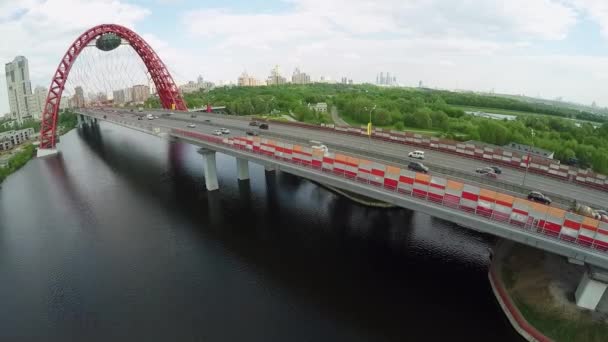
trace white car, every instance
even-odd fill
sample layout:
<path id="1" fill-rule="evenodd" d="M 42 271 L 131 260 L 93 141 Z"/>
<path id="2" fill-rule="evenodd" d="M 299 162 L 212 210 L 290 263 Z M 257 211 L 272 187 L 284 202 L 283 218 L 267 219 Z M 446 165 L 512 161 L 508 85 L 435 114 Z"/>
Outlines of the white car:
<path id="1" fill-rule="evenodd" d="M 221 133 L 226 134 L 230 134 L 230 130 L 226 128 L 220 128 Z"/>
<path id="2" fill-rule="evenodd" d="M 217 135 L 218 136 L 223 134 L 221 130 L 217 129 L 215 131 L 214 129 L 213 135 Z"/>
<path id="3" fill-rule="evenodd" d="M 408 157 L 419 159 L 424 159 L 424 151 L 413 151 L 408 154 Z"/>
<path id="4" fill-rule="evenodd" d="M 186 126 L 189 128 L 194 128 L 197 126 L 195 124 L 191 123 Z"/>

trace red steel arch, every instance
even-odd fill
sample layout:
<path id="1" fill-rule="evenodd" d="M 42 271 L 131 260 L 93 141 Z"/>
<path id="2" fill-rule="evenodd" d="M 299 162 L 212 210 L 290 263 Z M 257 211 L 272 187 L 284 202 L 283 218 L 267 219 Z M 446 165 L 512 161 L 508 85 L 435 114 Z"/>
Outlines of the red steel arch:
<path id="1" fill-rule="evenodd" d="M 89 43 L 105 33 L 113 33 L 129 42 L 132 47 L 138 54 L 146 66 L 155 85 L 161 103 L 164 108 L 185 111 L 187 107 L 177 87 L 168 70 L 156 53 L 144 39 L 132 30 L 116 24 L 103 24 L 94 27 L 84 32 L 71 44 L 61 61 L 52 79 L 42 115 L 39 149 L 55 149 L 58 112 L 62 94 L 70 70 L 76 59 L 81 52 Z"/>

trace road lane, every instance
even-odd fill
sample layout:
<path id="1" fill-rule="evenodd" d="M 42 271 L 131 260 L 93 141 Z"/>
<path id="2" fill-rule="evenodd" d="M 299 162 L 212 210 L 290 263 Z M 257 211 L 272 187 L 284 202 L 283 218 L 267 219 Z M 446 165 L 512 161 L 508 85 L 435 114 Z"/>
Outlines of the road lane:
<path id="1" fill-rule="evenodd" d="M 364 137 L 360 137 L 325 131 L 295 127 L 270 123 L 268 132 L 249 126 L 249 122 L 240 118 L 228 118 L 209 113 L 196 113 L 196 118 L 191 118 L 189 114 L 175 113 L 169 118 L 161 117 L 155 121 L 165 126 L 186 129 L 187 122 L 191 121 L 197 124 L 196 132 L 212 133 L 215 128 L 225 126 L 233 131 L 233 135 L 244 135 L 246 130 L 254 129 L 263 134 L 280 134 L 307 141 L 314 140 L 321 141 L 333 150 L 348 149 L 347 153 L 353 153 L 352 150 L 367 154 L 375 154 L 379 160 L 384 156 L 397 159 L 400 164 L 405 165 L 411 160 L 406 155 L 411 151 L 417 149 L 425 151 L 425 164 L 434 165 L 456 170 L 471 177 L 479 177 L 482 182 L 489 182 L 475 174 L 474 170 L 479 167 L 489 166 L 488 163 L 442 152 L 416 147 L 375 140 L 370 141 Z M 565 198 L 570 198 L 599 207 L 606 207 L 608 202 L 608 193 L 532 173 L 529 173 L 526 178 L 526 186 L 541 191 L 558 195 Z M 503 172 L 498 178 L 503 181 L 515 185 L 521 185 L 525 173 L 519 170 L 503 167 Z M 126 117 L 134 117 L 137 113 L 121 112 Z M 160 111 L 153 114 L 160 115 Z M 211 120 L 206 124 L 204 120 Z"/>

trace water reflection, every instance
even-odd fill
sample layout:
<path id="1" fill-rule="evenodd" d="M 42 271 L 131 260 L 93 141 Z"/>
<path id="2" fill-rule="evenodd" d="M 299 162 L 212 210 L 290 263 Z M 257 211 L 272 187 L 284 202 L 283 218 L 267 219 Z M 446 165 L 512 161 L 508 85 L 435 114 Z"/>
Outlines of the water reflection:
<path id="1" fill-rule="evenodd" d="M 0 294 L 4 310 L 0 310 L 0 340 L 81 340 L 264 341 L 424 341 L 467 340 L 508 341 L 519 340 L 502 315 L 487 285 L 485 249 L 493 239 L 404 209 L 378 209 L 361 206 L 305 180 L 285 173 L 266 173 L 261 166 L 250 164 L 251 181 L 237 181 L 234 158 L 217 155 L 220 191 L 208 192 L 204 189 L 203 162 L 193 146 L 165 141 L 115 126 L 103 125 L 70 133 L 62 139 L 63 158 L 33 161 L 0 190 L 0 277 L 14 282 L 0 282 Z M 26 205 L 31 211 L 9 210 L 7 192 L 14 205 Z M 32 188 L 23 187 L 30 179 Z"/>

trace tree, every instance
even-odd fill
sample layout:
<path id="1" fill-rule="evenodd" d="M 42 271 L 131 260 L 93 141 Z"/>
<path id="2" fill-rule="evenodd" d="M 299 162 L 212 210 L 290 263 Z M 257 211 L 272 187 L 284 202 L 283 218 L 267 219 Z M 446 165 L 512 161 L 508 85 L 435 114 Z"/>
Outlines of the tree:
<path id="1" fill-rule="evenodd" d="M 431 110 L 425 107 L 417 110 L 414 113 L 411 117 L 412 121 L 411 126 L 419 128 L 431 128 L 431 127 L 433 123 L 431 119 Z"/>
<path id="2" fill-rule="evenodd" d="M 449 118 L 445 112 L 441 111 L 433 111 L 430 116 L 432 121 L 432 125 L 433 127 L 442 131 L 446 131 L 448 129 L 449 123 Z"/>

